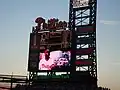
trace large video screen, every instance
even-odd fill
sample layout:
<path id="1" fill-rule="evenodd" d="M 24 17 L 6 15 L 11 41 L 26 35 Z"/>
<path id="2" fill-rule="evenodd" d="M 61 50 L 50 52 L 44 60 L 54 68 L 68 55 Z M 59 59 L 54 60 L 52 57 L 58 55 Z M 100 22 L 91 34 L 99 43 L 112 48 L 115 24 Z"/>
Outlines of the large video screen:
<path id="1" fill-rule="evenodd" d="M 44 50 L 45 51 L 39 53 L 39 70 L 58 70 L 65 69 L 70 66 L 71 54 L 70 50 L 62 51 L 64 50 L 49 51 L 51 50 L 48 49 Z"/>

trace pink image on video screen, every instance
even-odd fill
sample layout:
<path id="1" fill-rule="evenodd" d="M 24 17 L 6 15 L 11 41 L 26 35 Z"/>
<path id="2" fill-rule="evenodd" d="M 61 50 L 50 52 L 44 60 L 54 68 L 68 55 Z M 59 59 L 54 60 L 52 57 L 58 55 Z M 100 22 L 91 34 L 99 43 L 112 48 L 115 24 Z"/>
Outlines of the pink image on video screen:
<path id="1" fill-rule="evenodd" d="M 55 51 L 50 51 L 46 49 L 45 51 L 39 54 L 39 70 L 52 70 L 59 69 L 63 67 L 68 67 L 70 65 L 71 53 L 70 51 L 63 51 L 59 50 Z"/>

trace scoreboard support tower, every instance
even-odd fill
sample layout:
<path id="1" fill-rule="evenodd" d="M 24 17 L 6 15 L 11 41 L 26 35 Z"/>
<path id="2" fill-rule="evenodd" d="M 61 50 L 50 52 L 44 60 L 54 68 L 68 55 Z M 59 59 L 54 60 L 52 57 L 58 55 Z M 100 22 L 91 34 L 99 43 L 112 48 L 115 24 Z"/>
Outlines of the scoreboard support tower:
<path id="1" fill-rule="evenodd" d="M 97 87 L 97 64 L 96 43 L 96 16 L 97 4 L 97 0 L 70 0 L 69 17 L 69 28 L 72 32 L 72 50 L 72 63 L 71 61 L 72 66 L 71 73 L 73 77 L 77 75 L 77 73 L 84 73 L 84 76 L 86 73 L 84 72 L 88 72 L 88 77 L 89 75 L 92 79 L 88 81 L 92 81 L 90 83 L 95 87 Z"/>

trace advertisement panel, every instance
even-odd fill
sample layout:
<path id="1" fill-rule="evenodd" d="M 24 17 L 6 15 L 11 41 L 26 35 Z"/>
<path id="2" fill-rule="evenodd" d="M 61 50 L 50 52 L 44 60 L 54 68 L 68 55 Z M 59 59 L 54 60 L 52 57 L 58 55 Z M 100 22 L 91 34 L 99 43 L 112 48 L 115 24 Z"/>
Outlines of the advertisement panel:
<path id="1" fill-rule="evenodd" d="M 95 32 L 96 28 L 95 30 L 95 25 L 93 25 L 95 24 L 91 25 L 87 26 L 89 25 L 85 26 L 80 27 L 82 26 L 79 27 L 79 25 L 76 30 L 76 34 L 79 35 L 89 35 L 87 34 Z"/>
<path id="2" fill-rule="evenodd" d="M 91 0 L 73 0 L 73 7 L 76 8 L 85 7 L 89 5 L 89 1 Z"/>
<path id="3" fill-rule="evenodd" d="M 90 44 L 94 43 L 94 38 L 92 37 L 83 37 L 76 40 L 77 45 L 78 44 Z"/>
<path id="4" fill-rule="evenodd" d="M 85 65 L 90 66 L 92 65 L 92 60 L 86 59 L 80 59 L 78 60 L 74 63 L 78 66 L 87 66 Z"/>
<path id="5" fill-rule="evenodd" d="M 94 48 L 82 48 L 76 51 L 77 56 L 78 55 L 88 55 L 92 53 L 93 53 Z"/>

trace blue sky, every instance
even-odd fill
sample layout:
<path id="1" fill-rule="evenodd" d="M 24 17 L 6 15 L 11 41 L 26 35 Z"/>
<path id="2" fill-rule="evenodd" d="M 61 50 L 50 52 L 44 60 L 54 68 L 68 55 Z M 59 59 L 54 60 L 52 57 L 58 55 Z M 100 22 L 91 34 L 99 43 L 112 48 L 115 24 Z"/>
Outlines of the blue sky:
<path id="1" fill-rule="evenodd" d="M 34 21 L 36 17 L 41 16 L 47 19 L 53 17 L 59 18 L 61 20 L 68 20 L 68 0 L 0 0 L 0 73 L 3 74 L 11 74 L 12 72 L 15 74 L 27 75 L 27 65 L 29 38 L 29 33 L 31 32 L 31 28 L 34 24 L 35 25 Z M 119 48 L 120 44 L 119 40 L 120 36 L 119 34 L 120 32 L 120 14 L 119 10 L 120 8 L 119 3 L 120 5 L 120 0 L 98 0 L 97 21 L 97 45 L 98 65 L 98 82 L 100 86 L 103 86 L 108 87 L 114 90 L 119 90 L 120 88 L 119 83 L 120 85 L 120 54 L 120 46 Z"/>

